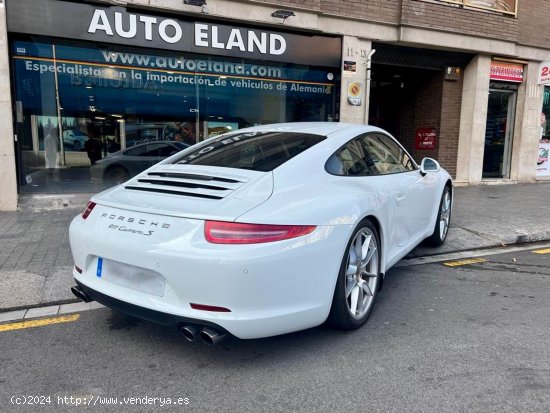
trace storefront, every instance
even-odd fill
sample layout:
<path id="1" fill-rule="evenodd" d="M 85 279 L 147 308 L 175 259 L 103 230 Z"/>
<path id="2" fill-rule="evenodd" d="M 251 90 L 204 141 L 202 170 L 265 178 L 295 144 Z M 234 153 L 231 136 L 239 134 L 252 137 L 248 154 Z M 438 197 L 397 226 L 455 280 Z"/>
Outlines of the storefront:
<path id="1" fill-rule="evenodd" d="M 424 49 L 379 43 L 373 43 L 373 47 L 376 51 L 373 57 L 370 104 L 369 123 L 380 127 L 392 133 L 419 163 L 423 157 L 432 157 L 438 160 L 445 169 L 454 175 L 457 162 L 457 137 L 459 133 L 459 123 L 461 104 L 459 97 L 462 91 L 462 72 L 473 58 L 472 54 L 423 48 Z"/>
<path id="2" fill-rule="evenodd" d="M 123 169 L 130 175 L 170 155 L 175 149 L 164 141 L 178 141 L 189 144 L 226 132 L 253 125 L 286 121 L 337 120 L 338 116 L 341 52 L 341 38 L 273 30 L 243 25 L 229 25 L 207 20 L 196 21 L 181 15 L 165 15 L 125 8 L 56 0 L 11 1 L 7 3 L 17 140 L 16 147 L 19 191 L 41 193 L 92 192 L 111 185 L 124 176 Z M 133 148 L 125 161 L 134 161 L 132 168 L 119 162 L 117 172 L 98 176 L 93 170 L 107 155 L 125 148 Z"/>
<path id="3" fill-rule="evenodd" d="M 550 149 L 550 88 L 550 62 L 544 62 L 540 64 L 539 73 L 539 83 L 544 85 L 543 100 L 540 123 L 540 136 L 537 161 L 537 179 L 544 180 L 550 179 L 550 161 L 549 157 Z"/>
<path id="4" fill-rule="evenodd" d="M 550 149 L 550 125 L 548 121 L 550 117 L 550 87 L 545 85 L 543 99 L 543 106 L 541 114 L 541 131 L 539 145 L 539 149 L 537 161 L 537 179 L 550 179 L 550 161 L 549 157 Z"/>
<path id="5" fill-rule="evenodd" d="M 491 66 L 485 138 L 482 175 L 483 179 L 501 178 L 510 179 L 512 149 L 516 111 L 516 106 L 518 90 L 518 85 L 523 82 L 523 64 L 493 61 Z"/>

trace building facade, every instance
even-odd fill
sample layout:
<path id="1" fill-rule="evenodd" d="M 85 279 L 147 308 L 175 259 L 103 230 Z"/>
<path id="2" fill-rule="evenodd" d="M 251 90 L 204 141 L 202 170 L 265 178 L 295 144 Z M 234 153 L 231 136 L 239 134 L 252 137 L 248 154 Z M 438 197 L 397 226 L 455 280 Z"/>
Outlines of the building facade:
<path id="1" fill-rule="evenodd" d="M 545 118 L 550 115 L 550 90 L 543 85 L 550 80 L 550 36 L 543 30 L 550 17 L 550 4 L 543 0 L 429 0 L 287 0 L 228 1 L 224 0 L 115 0 L 78 2 L 67 0 L 0 0 L 0 114 L 4 120 L 0 137 L 0 210 L 16 210 L 19 195 L 88 193 L 98 191 L 131 175 L 123 165 L 104 168 L 98 176 L 98 160 L 126 147 L 135 164 L 144 168 L 171 154 L 162 141 L 180 141 L 191 144 L 225 132 L 257 124 L 294 121 L 339 121 L 375 124 L 391 132 L 407 148 L 418 162 L 425 156 L 436 158 L 453 176 L 458 184 L 533 182 L 550 178 L 548 159 L 550 131 Z"/>

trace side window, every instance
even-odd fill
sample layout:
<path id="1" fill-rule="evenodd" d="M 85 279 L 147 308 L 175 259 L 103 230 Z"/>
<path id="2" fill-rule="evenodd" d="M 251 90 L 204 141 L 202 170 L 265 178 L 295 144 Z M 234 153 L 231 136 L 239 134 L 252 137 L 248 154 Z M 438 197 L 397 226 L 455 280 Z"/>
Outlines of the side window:
<path id="1" fill-rule="evenodd" d="M 146 145 L 146 149 L 144 153 L 139 154 L 139 156 L 154 157 L 158 157 L 163 156 L 162 151 L 163 149 L 166 145 L 162 143 L 152 143 Z"/>
<path id="2" fill-rule="evenodd" d="M 388 136 L 377 133 L 375 134 L 368 134 L 361 138 L 364 149 L 370 156 L 373 161 L 377 174 L 383 175 L 388 174 L 412 171 L 416 169 L 412 160 L 401 147 L 401 146 Z"/>
<path id="3" fill-rule="evenodd" d="M 139 145 L 135 147 L 129 149 L 124 152 L 124 155 L 129 156 L 141 156 L 145 153 L 146 147 L 146 145 Z"/>
<path id="4" fill-rule="evenodd" d="M 328 172 L 334 175 L 353 176 L 357 176 L 378 175 L 374 161 L 368 152 L 366 152 L 361 140 L 363 138 L 358 138 L 351 141 L 341 148 L 328 159 L 325 167 Z"/>
<path id="5" fill-rule="evenodd" d="M 179 152 L 180 149 L 173 146 L 169 144 L 165 144 L 165 145 L 159 148 L 158 151 L 158 156 L 163 157 L 168 157 L 178 152 Z"/>

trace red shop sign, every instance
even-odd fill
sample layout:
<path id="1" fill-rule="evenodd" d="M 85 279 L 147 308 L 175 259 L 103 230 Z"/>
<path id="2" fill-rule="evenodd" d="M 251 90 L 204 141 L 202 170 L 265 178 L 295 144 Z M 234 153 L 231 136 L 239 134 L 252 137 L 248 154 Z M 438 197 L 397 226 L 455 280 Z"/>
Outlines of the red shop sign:
<path id="1" fill-rule="evenodd" d="M 418 150 L 436 150 L 436 128 L 420 128 L 416 130 L 415 149 Z"/>
<path id="2" fill-rule="evenodd" d="M 491 64 L 490 79 L 493 80 L 497 80 L 513 82 L 522 82 L 524 69 L 522 64 L 518 64 L 502 62 L 497 62 L 499 63 L 493 61 Z"/>

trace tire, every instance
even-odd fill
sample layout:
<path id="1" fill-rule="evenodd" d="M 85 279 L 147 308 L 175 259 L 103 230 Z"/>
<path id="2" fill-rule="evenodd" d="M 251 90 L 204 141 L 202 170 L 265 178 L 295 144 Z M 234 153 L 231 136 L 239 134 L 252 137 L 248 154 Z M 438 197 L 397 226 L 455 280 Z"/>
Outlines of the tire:
<path id="1" fill-rule="evenodd" d="M 104 175 L 104 179 L 109 182 L 115 184 L 119 184 L 125 182 L 130 178 L 130 174 L 127 169 L 121 166 L 114 166 L 108 169 L 107 169 Z"/>
<path id="2" fill-rule="evenodd" d="M 73 143 L 73 149 L 76 151 L 80 151 L 82 148 L 82 143 L 80 141 L 76 140 Z"/>
<path id="3" fill-rule="evenodd" d="M 369 219 L 360 223 L 354 231 L 346 247 L 337 280 L 331 309 L 328 320 L 331 325 L 340 329 L 351 330 L 359 328 L 366 322 L 372 311 L 381 282 L 380 266 L 381 260 L 380 239 L 377 229 Z M 360 248 L 362 265 L 356 265 L 356 252 Z"/>
<path id="4" fill-rule="evenodd" d="M 443 192 L 440 203 L 439 207 L 438 214 L 435 226 L 434 231 L 431 236 L 426 239 L 426 244 L 433 247 L 437 247 L 442 245 L 445 241 L 447 236 L 450 223 L 451 215 L 451 204 L 452 200 L 450 187 L 446 186 Z"/>

